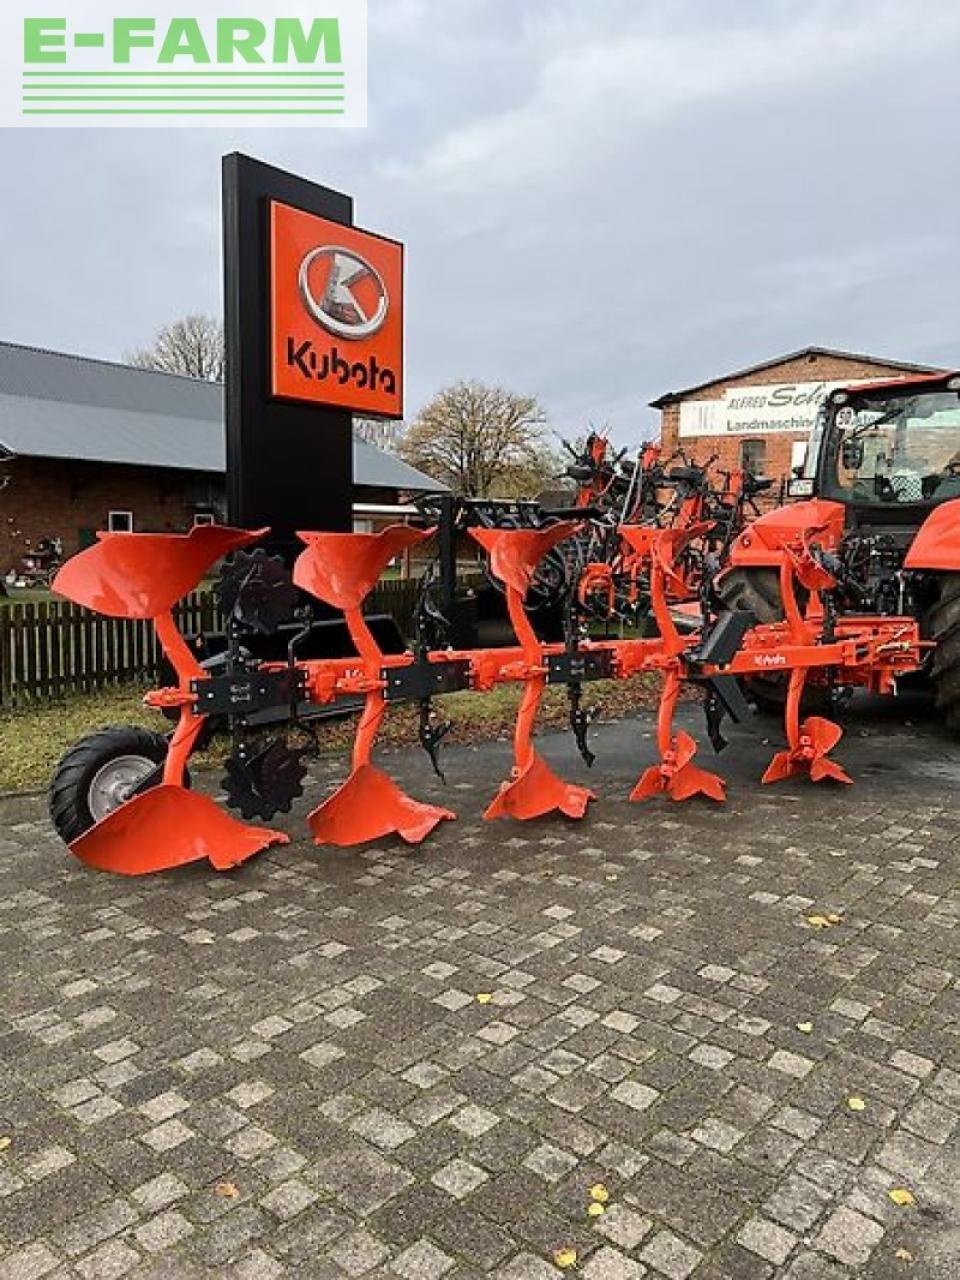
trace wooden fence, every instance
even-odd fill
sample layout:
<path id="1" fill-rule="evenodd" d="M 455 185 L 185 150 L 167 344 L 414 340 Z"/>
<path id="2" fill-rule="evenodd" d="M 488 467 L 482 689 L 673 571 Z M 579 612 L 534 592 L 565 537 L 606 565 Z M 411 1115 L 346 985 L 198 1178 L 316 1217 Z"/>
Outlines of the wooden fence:
<path id="1" fill-rule="evenodd" d="M 157 678 L 161 656 L 151 623 L 105 617 L 66 601 L 10 602 L 0 600 L 0 709 L 13 710 L 54 700 L 70 693 L 86 693 L 129 682 L 148 683 Z M 368 612 L 392 613 L 404 635 L 408 636 L 420 586 L 415 580 L 385 580 L 370 596 Z M 179 626 L 186 634 L 221 629 L 223 621 L 215 596 L 209 591 L 197 591 L 184 598 L 174 611 Z"/>

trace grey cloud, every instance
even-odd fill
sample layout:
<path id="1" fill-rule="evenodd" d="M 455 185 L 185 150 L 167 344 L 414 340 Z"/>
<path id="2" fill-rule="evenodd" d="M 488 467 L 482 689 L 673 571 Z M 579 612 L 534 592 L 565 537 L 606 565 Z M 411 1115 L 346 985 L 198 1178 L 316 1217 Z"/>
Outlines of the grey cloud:
<path id="1" fill-rule="evenodd" d="M 219 154 L 242 149 L 355 194 L 359 222 L 403 238 L 408 244 L 408 387 L 411 412 L 444 381 L 475 374 L 538 393 L 561 431 L 608 421 L 625 444 L 652 422 L 645 402 L 660 391 L 812 342 L 930 361 L 960 362 L 956 315 L 960 266 L 955 136 L 959 104 L 960 14 L 947 0 L 908 3 L 651 4 L 378 0 L 370 5 L 370 127 L 364 131 L 3 131 L 0 146 L 7 191 L 0 218 L 6 253 L 0 304 L 0 335 L 115 358 L 178 313 L 219 307 Z"/>

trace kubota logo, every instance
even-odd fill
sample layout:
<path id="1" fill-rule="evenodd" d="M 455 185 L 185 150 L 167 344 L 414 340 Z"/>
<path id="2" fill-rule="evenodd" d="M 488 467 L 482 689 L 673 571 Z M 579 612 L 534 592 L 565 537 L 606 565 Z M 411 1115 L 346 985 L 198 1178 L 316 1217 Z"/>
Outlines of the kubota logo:
<path id="1" fill-rule="evenodd" d="M 278 201 L 271 201 L 271 326 L 272 390 L 275 395 L 375 416 L 401 417 L 403 369 L 403 247 L 398 242 Z"/>
<path id="2" fill-rule="evenodd" d="M 349 340 L 358 340 L 370 337 L 379 331 L 386 319 L 389 307 L 389 297 L 382 276 L 370 263 L 356 252 L 333 245 L 323 245 L 310 250 L 303 258 L 298 275 L 300 296 L 307 311 L 318 324 L 334 336 Z M 314 294 L 310 276 L 317 271 L 325 281 L 319 300 Z"/>
<path id="3" fill-rule="evenodd" d="M 786 665 L 786 657 L 782 654 L 758 654 L 753 659 L 755 667 L 778 667 Z"/>

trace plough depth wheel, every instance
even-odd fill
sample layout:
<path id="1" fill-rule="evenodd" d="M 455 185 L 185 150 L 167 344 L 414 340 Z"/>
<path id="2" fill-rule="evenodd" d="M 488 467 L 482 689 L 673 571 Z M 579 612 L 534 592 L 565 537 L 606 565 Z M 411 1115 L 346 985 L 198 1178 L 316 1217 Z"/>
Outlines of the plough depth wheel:
<path id="1" fill-rule="evenodd" d="M 65 754 L 57 766 L 49 788 L 48 802 L 50 817 L 57 832 L 68 845 L 136 794 L 160 783 L 167 752 L 167 740 L 163 735 L 132 725 L 110 727 L 78 740 Z M 189 778 L 185 776 L 184 785 L 189 787 Z"/>

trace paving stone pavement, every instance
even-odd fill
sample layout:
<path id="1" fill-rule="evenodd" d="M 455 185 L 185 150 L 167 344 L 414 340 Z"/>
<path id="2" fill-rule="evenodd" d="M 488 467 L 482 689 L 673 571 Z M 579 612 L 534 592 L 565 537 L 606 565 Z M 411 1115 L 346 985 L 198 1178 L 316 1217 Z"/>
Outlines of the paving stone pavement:
<path id="1" fill-rule="evenodd" d="M 822 1280 L 960 1277 L 960 812 L 956 804 L 960 748 L 894 710 L 856 717 L 839 752 L 858 780 L 854 789 L 756 783 L 775 743 L 738 731 L 728 805 L 626 804 L 628 786 L 651 757 L 648 719 L 601 730 L 595 782 L 603 797 L 583 823 L 482 824 L 479 814 L 507 765 L 506 745 L 449 751 L 446 792 L 413 751 L 386 762 L 417 795 L 450 800 L 461 815 L 417 850 L 389 842 L 357 852 L 317 850 L 302 837 L 302 810 L 288 820 L 296 841 L 224 876 L 197 866 L 139 881 L 88 872 L 52 836 L 39 799 L 0 802 L 0 944 L 4 975 L 0 1036 L 0 1279 L 223 1276 L 264 1280 L 277 1276 L 536 1280 L 557 1276 L 554 1251 L 572 1247 L 585 1280 Z M 564 738 L 544 742 L 568 776 L 584 777 Z M 589 1188 L 601 1182 L 610 1192 L 603 1214 L 588 1216 Z M 893 1204 L 894 1188 L 910 1190 L 916 1205 Z M 808 915 L 839 918 L 817 929 Z"/>

